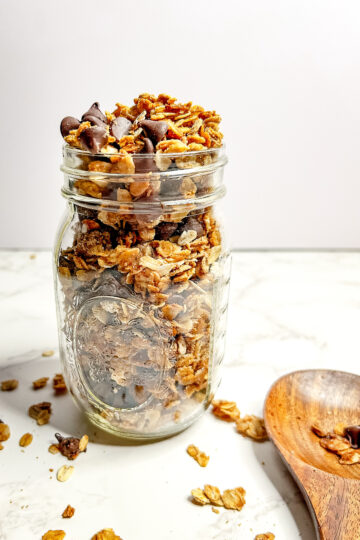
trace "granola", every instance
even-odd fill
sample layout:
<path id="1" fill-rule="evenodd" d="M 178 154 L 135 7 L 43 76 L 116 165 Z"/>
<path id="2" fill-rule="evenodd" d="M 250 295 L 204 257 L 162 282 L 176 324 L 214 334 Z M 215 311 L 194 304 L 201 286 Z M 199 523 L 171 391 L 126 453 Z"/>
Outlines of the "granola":
<path id="1" fill-rule="evenodd" d="M 46 386 L 47 383 L 49 379 L 48 377 L 43 377 L 38 379 L 34 381 L 33 382 L 33 389 L 36 390 L 40 389 Z"/>
<path id="2" fill-rule="evenodd" d="M 72 230 L 72 245 L 63 245 L 58 255 L 58 286 L 62 303 L 61 324 L 66 354 L 80 369 L 85 390 L 70 388 L 86 403 L 86 391 L 93 396 L 87 409 L 117 430 L 151 433 L 194 417 L 209 403 L 209 369 L 220 362 L 224 351 L 211 347 L 215 337 L 213 309 L 221 302 L 222 267 L 226 258 L 219 225 L 207 200 L 215 191 L 215 173 L 207 170 L 221 162 L 222 135 L 219 131 L 220 116 L 188 103 L 182 104 L 166 95 L 141 94 L 130 108 L 119 104 L 113 113 L 103 113 L 95 102 L 81 119 L 66 117 L 61 124 L 61 132 L 68 145 L 64 149 L 64 163 L 75 172 L 66 179 L 68 190 L 90 203 L 76 206 Z M 205 202 L 197 205 L 197 199 L 203 197 Z"/>
<path id="3" fill-rule="evenodd" d="M 67 506 L 63 512 L 62 515 L 62 517 L 67 519 L 72 518 L 75 512 L 75 508 L 70 505 L 67 505 Z"/>
<path id="4" fill-rule="evenodd" d="M 56 374 L 53 379 L 53 388 L 56 395 L 61 395 L 66 393 L 67 392 L 67 388 L 62 374 Z"/>
<path id="5" fill-rule="evenodd" d="M 207 504 L 225 507 L 225 508 L 239 511 L 242 509 L 246 502 L 245 498 L 246 492 L 243 487 L 238 487 L 231 489 L 224 490 L 222 495 L 218 487 L 210 485 L 205 485 L 204 489 L 198 488 L 191 490 L 193 504 L 194 503 L 203 506 Z"/>
<path id="6" fill-rule="evenodd" d="M 187 453 L 202 467 L 206 467 L 208 463 L 210 458 L 205 453 L 201 451 L 194 445 L 189 445 L 187 448 Z"/>
<path id="7" fill-rule="evenodd" d="M 100 531 L 94 535 L 91 539 L 92 540 L 122 540 L 119 536 L 115 534 L 114 530 L 111 528 L 107 528 Z"/>
<path id="8" fill-rule="evenodd" d="M 9 439 L 10 437 L 10 429 L 8 425 L 2 422 L 0 422 L 0 441 L 3 442 Z"/>
<path id="9" fill-rule="evenodd" d="M 56 447 L 59 452 L 69 460 L 75 460 L 81 452 L 85 452 L 87 447 L 88 441 L 89 440 L 87 435 L 82 436 L 81 439 L 74 437 L 64 437 L 60 434 L 56 432 L 55 436 L 58 441 L 58 445 L 52 445 L 49 449 L 50 453 L 54 453 L 52 448 Z"/>
<path id="10" fill-rule="evenodd" d="M 352 426 L 346 427 L 344 424 L 340 423 L 334 427 L 332 431 L 327 431 L 315 424 L 311 426 L 312 432 L 320 439 L 319 442 L 320 446 L 328 451 L 337 455 L 339 459 L 338 462 L 342 465 L 351 465 L 360 463 L 360 451 L 359 447 L 360 433 L 360 426 Z"/>
<path id="11" fill-rule="evenodd" d="M 247 415 L 242 418 L 239 418 L 236 422 L 236 427 L 238 432 L 244 436 L 251 438 L 259 442 L 262 442 L 268 440 L 268 438 L 263 419 L 258 417 L 254 415 Z"/>
<path id="12" fill-rule="evenodd" d="M 42 536 L 42 540 L 62 540 L 65 538 L 66 534 L 63 530 L 49 530 Z"/>
<path id="13" fill-rule="evenodd" d="M 1 382 L 1 390 L 4 391 L 11 391 L 15 390 L 18 386 L 18 382 L 16 379 L 12 379 L 10 380 L 6 380 Z"/>
<path id="14" fill-rule="evenodd" d="M 28 413 L 30 417 L 35 419 L 38 425 L 43 425 L 49 422 L 52 411 L 50 402 L 40 402 L 42 403 L 35 404 L 29 407 Z"/>
<path id="15" fill-rule="evenodd" d="M 19 441 L 19 445 L 22 447 L 24 447 L 28 446 L 32 443 L 33 439 L 33 435 L 29 433 L 25 433 L 20 439 Z"/>
<path id="16" fill-rule="evenodd" d="M 260 534 L 256 535 L 256 536 L 254 540 L 273 540 L 275 539 L 275 535 L 272 533 L 268 532 L 266 533 Z"/>
<path id="17" fill-rule="evenodd" d="M 240 412 L 235 402 L 224 400 L 213 400 L 212 403 L 213 408 L 212 413 L 218 418 L 230 422 L 236 422 L 240 417 Z"/>
<path id="18" fill-rule="evenodd" d="M 68 466 L 64 465 L 58 469 L 56 477 L 59 482 L 66 482 L 72 475 L 74 471 L 74 467 L 72 466 Z"/>

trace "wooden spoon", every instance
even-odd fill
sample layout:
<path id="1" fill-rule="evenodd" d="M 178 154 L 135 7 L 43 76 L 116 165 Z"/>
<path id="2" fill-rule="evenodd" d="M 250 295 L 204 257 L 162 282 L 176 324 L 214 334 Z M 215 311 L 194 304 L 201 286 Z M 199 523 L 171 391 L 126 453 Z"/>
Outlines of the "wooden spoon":
<path id="1" fill-rule="evenodd" d="M 339 422 L 347 426 L 360 424 L 360 377 L 349 373 L 326 370 L 309 370 L 291 373 L 277 380 L 271 388 L 266 399 L 264 410 L 264 418 L 267 431 L 301 490 L 314 520 L 318 540 L 360 540 L 360 465 L 341 465 L 336 455 L 327 451 L 320 446 L 319 439 L 310 429 L 314 423 L 330 433 Z"/>

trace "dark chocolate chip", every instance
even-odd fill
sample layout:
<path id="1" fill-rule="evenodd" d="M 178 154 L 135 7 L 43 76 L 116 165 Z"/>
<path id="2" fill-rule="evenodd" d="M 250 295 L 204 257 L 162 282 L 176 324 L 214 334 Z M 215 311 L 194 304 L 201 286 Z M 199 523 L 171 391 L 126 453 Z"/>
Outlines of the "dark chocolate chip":
<path id="1" fill-rule="evenodd" d="M 131 121 L 124 117 L 119 116 L 115 119 L 112 122 L 110 126 L 110 133 L 118 140 L 119 140 L 128 133 L 131 126 Z"/>
<path id="2" fill-rule="evenodd" d="M 106 125 L 106 123 L 97 117 L 89 114 L 84 114 L 82 120 L 85 121 L 89 122 L 93 125 L 101 127 L 105 127 Z"/>
<path id="3" fill-rule="evenodd" d="M 186 231 L 193 230 L 197 233 L 197 237 L 201 237 L 205 234 L 204 230 L 201 224 L 195 217 L 191 216 L 185 220 L 180 226 L 178 231 L 179 235 Z"/>
<path id="4" fill-rule="evenodd" d="M 156 238 L 162 240 L 167 240 L 172 236 L 173 236 L 176 231 L 178 227 L 178 223 L 166 222 L 161 222 L 156 228 Z"/>
<path id="5" fill-rule="evenodd" d="M 102 112 L 99 107 L 99 103 L 98 102 L 94 102 L 88 110 L 83 115 L 81 120 L 84 121 L 86 116 L 92 116 L 96 117 L 105 123 L 107 123 L 107 119 L 105 115 Z"/>
<path id="6" fill-rule="evenodd" d="M 354 426 L 350 426 L 345 429 L 345 434 L 351 445 L 353 449 L 359 449 L 360 447 L 360 428 L 359 424 Z"/>
<path id="7" fill-rule="evenodd" d="M 68 135 L 71 130 L 77 129 L 80 125 L 80 121 L 74 117 L 68 116 L 61 121 L 60 127 L 61 135 L 64 137 Z"/>
<path id="8" fill-rule="evenodd" d="M 93 126 L 88 128 L 81 132 L 79 136 L 83 149 L 87 150 L 94 154 L 99 152 L 102 147 L 106 144 L 108 137 L 105 129 L 97 126 Z"/>
<path id="9" fill-rule="evenodd" d="M 153 157 L 139 157 L 135 156 L 134 158 L 135 168 L 135 172 L 141 174 L 157 170 L 157 168 Z M 154 154 L 154 146 L 149 138 L 144 138 L 144 145 L 142 153 L 147 154 Z M 138 156 L 142 156 L 139 153 Z"/>
<path id="10" fill-rule="evenodd" d="M 139 126 L 143 128 L 148 136 L 154 144 L 157 144 L 165 135 L 169 127 L 166 121 L 156 121 L 143 119 L 140 123 L 139 121 Z"/>

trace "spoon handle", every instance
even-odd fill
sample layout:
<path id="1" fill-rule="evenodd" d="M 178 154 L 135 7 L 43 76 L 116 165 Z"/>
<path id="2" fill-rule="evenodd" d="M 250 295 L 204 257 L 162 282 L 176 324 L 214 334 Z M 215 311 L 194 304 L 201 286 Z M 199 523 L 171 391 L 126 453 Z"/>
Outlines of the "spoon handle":
<path id="1" fill-rule="evenodd" d="M 318 540 L 360 540 L 360 481 L 337 476 L 312 467 L 306 464 L 302 467 L 294 467 L 294 471 L 301 485 L 307 503 L 312 513 L 317 531 Z"/>

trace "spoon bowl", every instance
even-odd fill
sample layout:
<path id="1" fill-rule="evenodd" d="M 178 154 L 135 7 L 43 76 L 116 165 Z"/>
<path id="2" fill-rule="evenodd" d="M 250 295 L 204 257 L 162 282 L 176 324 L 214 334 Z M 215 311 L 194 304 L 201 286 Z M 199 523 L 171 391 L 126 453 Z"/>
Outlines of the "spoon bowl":
<path id="1" fill-rule="evenodd" d="M 360 540 L 360 465 L 341 465 L 336 455 L 329 452 L 320 446 L 319 439 L 310 429 L 313 424 L 318 425 L 322 430 L 332 432 L 336 424 L 341 423 L 348 426 L 360 424 L 360 377 L 349 373 L 327 370 L 310 370 L 291 373 L 277 380 L 271 388 L 266 399 L 264 410 L 264 418 L 268 435 L 275 445 L 303 493 L 314 520 L 318 538 L 325 540 Z"/>

